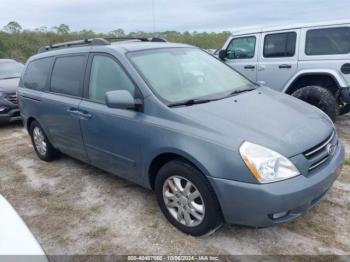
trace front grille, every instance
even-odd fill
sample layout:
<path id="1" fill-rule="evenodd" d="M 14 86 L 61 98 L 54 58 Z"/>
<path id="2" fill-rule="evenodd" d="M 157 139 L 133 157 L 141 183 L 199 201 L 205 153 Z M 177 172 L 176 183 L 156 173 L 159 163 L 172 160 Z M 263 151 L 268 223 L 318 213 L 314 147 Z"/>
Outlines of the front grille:
<path id="1" fill-rule="evenodd" d="M 12 93 L 14 94 L 10 94 L 6 96 L 6 99 L 10 102 L 17 105 L 18 104 L 17 97 L 16 93 Z"/>
<path id="2" fill-rule="evenodd" d="M 327 162 L 334 154 L 337 148 L 338 144 L 338 140 L 336 132 L 333 130 L 332 134 L 329 137 L 319 144 L 304 152 L 303 154 L 308 161 L 309 159 L 310 165 L 308 171 L 310 172 L 321 166 Z"/>

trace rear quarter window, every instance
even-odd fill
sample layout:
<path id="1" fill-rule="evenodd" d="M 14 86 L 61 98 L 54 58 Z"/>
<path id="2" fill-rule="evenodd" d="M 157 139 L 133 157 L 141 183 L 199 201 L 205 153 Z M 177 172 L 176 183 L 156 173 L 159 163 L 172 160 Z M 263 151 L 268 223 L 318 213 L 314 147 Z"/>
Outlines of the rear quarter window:
<path id="1" fill-rule="evenodd" d="M 305 54 L 310 56 L 315 55 L 329 55 L 346 54 L 350 53 L 350 27 L 338 27 L 336 28 L 315 29 L 307 31 L 306 38 Z"/>
<path id="2" fill-rule="evenodd" d="M 36 60 L 33 61 L 29 63 L 25 72 L 23 76 L 22 82 L 24 87 L 31 89 L 43 91 L 48 89 L 47 85 L 47 81 L 49 76 L 50 70 L 53 60 L 53 58 L 49 57 L 51 58 L 44 58 Z"/>
<path id="3" fill-rule="evenodd" d="M 56 93 L 69 95 L 74 96 L 81 96 L 82 94 L 83 82 L 83 78 L 86 65 L 86 55 L 76 55 L 70 56 L 60 57 L 56 58 L 53 68 L 51 79 L 51 87 L 50 91 Z"/>

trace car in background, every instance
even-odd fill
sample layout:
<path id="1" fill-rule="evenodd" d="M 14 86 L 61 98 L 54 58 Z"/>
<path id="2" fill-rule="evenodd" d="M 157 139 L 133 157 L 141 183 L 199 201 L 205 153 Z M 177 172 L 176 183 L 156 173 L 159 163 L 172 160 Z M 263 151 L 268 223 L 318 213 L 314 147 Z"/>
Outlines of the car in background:
<path id="1" fill-rule="evenodd" d="M 0 196 L 0 240 L 0 257 L 6 260 L 6 256 L 10 256 L 14 259 L 10 261 L 48 261 L 46 256 L 42 248 L 26 225 L 18 214 L 8 201 L 1 195 Z M 35 256 L 35 260 L 31 260 L 26 256 Z"/>
<path id="2" fill-rule="evenodd" d="M 23 64 L 12 59 L 0 59 L 0 123 L 13 121 L 20 120 L 20 114 L 18 106 L 16 91 L 18 86 L 20 77 L 24 66 Z"/>
<path id="3" fill-rule="evenodd" d="M 248 28 L 236 28 L 233 33 L 228 39 L 220 52 L 219 57 L 230 66 L 252 81 L 257 83 L 296 97 L 317 107 L 325 112 L 334 120 L 338 114 L 344 114 L 350 112 L 350 20 L 310 23 L 283 26 Z"/>

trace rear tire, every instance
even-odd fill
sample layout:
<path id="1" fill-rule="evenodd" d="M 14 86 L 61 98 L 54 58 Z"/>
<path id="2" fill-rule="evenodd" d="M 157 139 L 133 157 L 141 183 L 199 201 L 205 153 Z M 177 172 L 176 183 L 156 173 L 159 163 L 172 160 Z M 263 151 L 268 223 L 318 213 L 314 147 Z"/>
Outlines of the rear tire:
<path id="1" fill-rule="evenodd" d="M 44 161 L 49 162 L 53 160 L 58 156 L 59 152 L 59 151 L 54 148 L 48 139 L 44 131 L 40 125 L 37 121 L 33 121 L 30 126 L 29 131 L 31 138 L 33 146 L 37 155 L 40 159 Z"/>
<path id="2" fill-rule="evenodd" d="M 216 231 L 223 223 L 221 210 L 214 191 L 205 176 L 188 162 L 180 160 L 174 160 L 165 164 L 159 171 L 156 177 L 155 186 L 155 191 L 160 208 L 170 223 L 183 232 L 195 236 L 200 236 L 206 234 L 210 234 Z"/>
<path id="3" fill-rule="evenodd" d="M 292 95 L 293 96 L 315 106 L 324 112 L 333 120 L 335 120 L 339 113 L 339 107 L 336 99 L 334 95 L 328 90 L 320 86 L 306 86 L 294 92 Z"/>

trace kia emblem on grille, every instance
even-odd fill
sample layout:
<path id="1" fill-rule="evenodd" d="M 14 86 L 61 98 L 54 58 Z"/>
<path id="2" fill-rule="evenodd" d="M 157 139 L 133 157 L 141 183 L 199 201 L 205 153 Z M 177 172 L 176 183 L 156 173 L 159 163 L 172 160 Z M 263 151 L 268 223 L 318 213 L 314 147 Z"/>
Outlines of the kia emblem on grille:
<path id="1" fill-rule="evenodd" d="M 326 150 L 327 148 L 327 151 L 329 155 L 333 155 L 335 153 L 336 145 L 330 144 L 328 144 Z"/>

